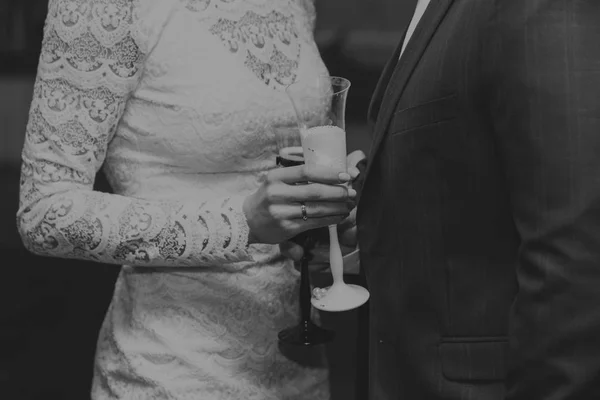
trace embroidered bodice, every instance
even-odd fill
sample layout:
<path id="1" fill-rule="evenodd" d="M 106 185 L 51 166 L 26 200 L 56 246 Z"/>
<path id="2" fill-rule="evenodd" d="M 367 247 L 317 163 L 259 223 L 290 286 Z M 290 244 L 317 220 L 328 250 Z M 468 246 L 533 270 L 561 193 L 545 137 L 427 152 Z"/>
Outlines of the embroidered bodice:
<path id="1" fill-rule="evenodd" d="M 321 398 L 326 395 L 325 370 L 304 367 L 285 358 L 277 349 L 276 331 L 297 321 L 297 273 L 274 245 L 247 245 L 248 227 L 241 207 L 245 197 L 257 189 L 268 170 L 275 167 L 276 145 L 273 126 L 293 123 L 293 111 L 284 91 L 286 84 L 327 73 L 313 40 L 314 10 L 311 0 L 50 0 L 43 44 L 22 157 L 21 198 L 17 221 L 25 245 L 37 254 L 90 260 L 123 265 L 99 340 L 95 373 L 94 398 L 254 399 Z M 92 187 L 95 173 L 102 167 L 116 194 L 93 192 Z"/>
<path id="2" fill-rule="evenodd" d="M 315 50 L 310 43 L 313 14 L 309 4 L 292 1 L 181 1 L 147 2 L 96 0 L 92 1 L 51 1 L 42 54 L 23 154 L 23 184 L 19 222 L 29 247 L 44 254 L 135 265 L 196 265 L 218 261 L 249 260 L 246 250 L 247 226 L 241 211 L 241 194 L 238 189 L 224 195 L 183 196 L 170 188 L 176 178 L 188 183 L 190 173 L 246 174 L 245 179 L 256 177 L 252 172 L 266 168 L 272 161 L 273 140 L 269 126 L 276 118 L 290 117 L 282 87 L 294 81 L 302 67 L 310 66 L 315 62 L 300 55 Z M 106 172 L 119 197 L 89 191 L 94 177 L 106 158 Z"/>

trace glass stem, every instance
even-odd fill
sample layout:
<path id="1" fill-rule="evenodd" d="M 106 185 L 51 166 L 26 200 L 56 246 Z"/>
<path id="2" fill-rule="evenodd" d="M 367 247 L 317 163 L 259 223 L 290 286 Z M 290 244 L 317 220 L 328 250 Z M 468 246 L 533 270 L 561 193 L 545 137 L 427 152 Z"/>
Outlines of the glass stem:
<path id="1" fill-rule="evenodd" d="M 344 284 L 343 269 L 343 259 L 338 237 L 337 228 L 336 224 L 329 227 L 330 243 L 330 266 L 334 285 Z"/>
<path id="2" fill-rule="evenodd" d="M 309 249 L 305 247 L 304 250 L 304 254 L 301 260 L 301 268 L 300 291 L 300 299 L 301 317 L 304 324 L 308 324 L 310 320 L 311 314 L 311 293 L 309 271 L 309 266 L 310 256 L 308 255 Z"/>

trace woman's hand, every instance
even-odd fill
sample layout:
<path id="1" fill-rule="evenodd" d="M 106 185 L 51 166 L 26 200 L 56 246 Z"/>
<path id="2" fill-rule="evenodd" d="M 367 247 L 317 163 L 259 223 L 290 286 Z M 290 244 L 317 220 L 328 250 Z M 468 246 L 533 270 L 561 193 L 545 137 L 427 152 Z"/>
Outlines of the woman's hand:
<path id="1" fill-rule="evenodd" d="M 352 179 L 348 173 L 340 173 L 331 169 L 316 167 L 307 168 L 302 165 L 288 168 L 280 168 L 269 171 L 266 180 L 256 192 L 246 198 L 243 207 L 250 230 L 249 243 L 260 243 L 277 244 L 285 241 L 305 231 L 331 225 L 336 225 L 345 219 L 354 205 L 353 201 L 357 192 L 345 185 Z M 305 204 L 307 220 L 303 220 L 302 205 Z M 306 182 L 312 183 L 297 185 Z"/>
<path id="2" fill-rule="evenodd" d="M 357 246 L 356 211 L 356 207 L 353 207 L 348 216 L 338 223 L 338 237 L 344 255 L 349 253 L 355 250 Z M 359 162 L 366 158 L 365 154 L 360 149 L 351 153 L 347 157 L 347 170 L 352 180 L 345 185 L 351 188 L 351 182 L 357 179 L 360 174 L 360 170 L 356 167 Z M 289 241 L 280 243 L 280 248 L 282 253 L 296 262 L 300 261 L 303 255 L 303 249 L 299 244 Z M 328 246 L 318 246 L 312 252 L 312 264 L 318 265 L 312 269 L 322 269 L 324 263 L 328 263 L 329 259 Z"/>

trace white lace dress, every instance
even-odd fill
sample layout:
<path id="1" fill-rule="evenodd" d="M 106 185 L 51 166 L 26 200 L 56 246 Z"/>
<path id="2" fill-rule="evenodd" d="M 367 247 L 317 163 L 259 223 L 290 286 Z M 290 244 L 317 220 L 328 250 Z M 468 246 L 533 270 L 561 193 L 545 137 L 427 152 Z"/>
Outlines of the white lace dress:
<path id="1" fill-rule="evenodd" d="M 278 348 L 277 331 L 298 322 L 298 274 L 274 245 L 247 245 L 248 227 L 241 209 L 243 198 L 257 189 L 268 170 L 275 167 L 276 144 L 272 124 L 293 122 L 293 111 L 283 89 L 291 82 L 327 73 L 313 40 L 314 8 L 308 0 L 50 0 L 43 46 L 22 159 L 21 201 L 17 222 L 26 247 L 37 254 L 90 260 L 123 265 L 98 341 L 92 399 L 176 399 L 213 400 L 328 399 L 327 370 L 321 350 L 301 362 L 284 356 Z M 103 166 L 116 195 L 92 191 L 94 175 Z"/>

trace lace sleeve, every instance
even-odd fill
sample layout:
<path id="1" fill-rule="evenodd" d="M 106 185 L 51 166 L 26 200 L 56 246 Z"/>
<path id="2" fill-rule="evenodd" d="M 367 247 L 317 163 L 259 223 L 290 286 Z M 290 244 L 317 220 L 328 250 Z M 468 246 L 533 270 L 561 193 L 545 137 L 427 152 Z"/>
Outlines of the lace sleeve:
<path id="1" fill-rule="evenodd" d="M 107 147 L 122 114 L 129 95 L 139 82 L 144 59 L 144 47 L 135 31 L 136 17 L 133 1 L 106 2 L 101 0 L 51 0 L 44 32 L 44 37 L 22 157 L 20 205 L 16 221 L 23 241 L 29 250 L 42 255 L 93 260 L 108 263 L 135 265 L 180 266 L 250 260 L 247 250 L 248 228 L 242 209 L 242 198 L 213 199 L 209 201 L 153 202 L 93 191 L 93 180 L 105 158 Z"/>

